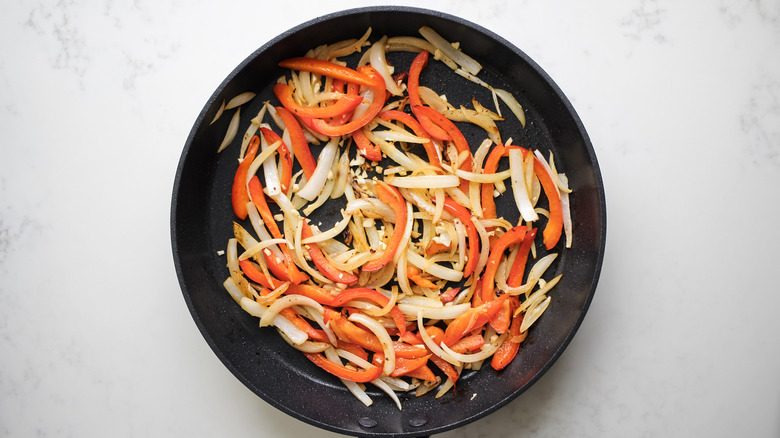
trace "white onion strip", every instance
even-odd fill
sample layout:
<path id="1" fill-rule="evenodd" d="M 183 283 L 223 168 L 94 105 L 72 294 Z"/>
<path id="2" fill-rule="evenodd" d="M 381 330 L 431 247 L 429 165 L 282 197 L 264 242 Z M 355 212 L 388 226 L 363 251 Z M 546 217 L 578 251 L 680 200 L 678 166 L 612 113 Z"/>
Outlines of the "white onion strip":
<path id="1" fill-rule="evenodd" d="M 384 374 L 389 375 L 395 370 L 395 353 L 392 340 L 386 329 L 375 319 L 360 313 L 352 313 L 348 318 L 350 321 L 358 323 L 362 325 L 376 335 L 382 346 L 385 357 L 385 362 L 383 366 L 383 370 Z"/>
<path id="2" fill-rule="evenodd" d="M 478 74 L 482 67 L 478 62 L 461 51 L 457 49 L 449 42 L 428 26 L 424 26 L 418 29 L 420 34 L 436 48 L 443 52 L 448 57 L 457 63 L 466 71 L 474 75 Z"/>
<path id="3" fill-rule="evenodd" d="M 565 248 L 571 248 L 573 239 L 573 231 L 571 211 L 569 196 L 569 192 L 561 190 L 560 193 L 563 221 L 563 226 L 565 234 Z M 568 180 L 565 174 L 559 174 L 559 178 L 564 185 L 568 188 Z"/>
<path id="4" fill-rule="evenodd" d="M 240 108 L 238 108 L 232 117 L 225 135 L 217 151 L 217 153 L 221 152 L 232 142 L 236 135 L 238 130 L 240 118 Z"/>
<path id="5" fill-rule="evenodd" d="M 322 150 L 317 160 L 317 165 L 310 179 L 302 189 L 297 192 L 298 196 L 309 201 L 316 199 L 321 192 L 324 185 L 330 172 L 333 161 L 337 154 L 338 150 L 338 137 L 334 137 Z"/>
<path id="6" fill-rule="evenodd" d="M 344 215 L 342 219 L 338 222 L 330 229 L 326 231 L 315 234 L 310 237 L 303 239 L 301 243 L 305 245 L 306 244 L 321 242 L 330 239 L 334 238 L 340 234 L 346 228 L 348 224 L 352 217 Z"/>
<path id="7" fill-rule="evenodd" d="M 436 344 L 427 332 L 423 320 L 423 313 L 421 309 L 417 314 L 418 331 L 424 343 L 431 351 L 434 354 L 445 360 L 456 367 L 461 366 L 460 362 L 442 349 L 439 345 Z"/>
<path id="8" fill-rule="evenodd" d="M 372 400 L 361 387 L 358 383 L 345 379 L 339 378 L 346 388 L 357 398 L 366 406 L 370 406 L 373 402 Z M 323 352 L 326 358 L 338 364 L 343 365 L 338 355 L 333 348 L 329 348 Z"/>
<path id="9" fill-rule="evenodd" d="M 277 314 L 272 319 L 273 325 L 281 331 L 284 332 L 295 345 L 299 345 L 308 340 L 306 333 L 299 329 L 287 319 L 282 316 Z M 268 308 L 256 302 L 249 298 L 243 297 L 238 304 L 248 313 L 254 316 L 261 318 L 269 313 Z"/>
<path id="10" fill-rule="evenodd" d="M 532 222 L 538 220 L 538 215 L 534 210 L 529 197 L 525 182 L 525 173 L 523 167 L 523 152 L 519 149 L 509 149 L 509 161 L 511 173 L 511 180 L 514 197 L 519 211 L 523 219 L 527 222 Z"/>
<path id="11" fill-rule="evenodd" d="M 520 122 L 524 128 L 526 124 L 526 116 L 524 111 L 522 107 L 519 103 L 511 93 L 505 90 L 501 89 L 493 89 L 493 91 L 500 99 L 504 101 Z"/>
<path id="12" fill-rule="evenodd" d="M 459 271 L 442 266 L 424 258 L 418 254 L 410 250 L 407 250 L 407 261 L 421 270 L 429 273 L 439 278 L 454 282 L 460 281 L 463 277 L 463 273 Z"/>
<path id="13" fill-rule="evenodd" d="M 422 312 L 424 318 L 438 320 L 450 320 L 459 316 L 471 308 L 471 304 L 467 303 L 444 306 L 438 308 L 421 306 L 416 304 L 404 303 L 398 303 L 397 306 L 405 316 L 413 317 L 417 315 L 417 313 Z"/>
<path id="14" fill-rule="evenodd" d="M 302 295 L 295 294 L 282 297 L 278 299 L 266 309 L 260 320 L 260 326 L 263 327 L 269 325 L 282 310 L 288 307 L 295 306 L 309 306 L 315 309 L 320 313 L 324 313 L 324 310 L 320 304 L 311 298 Z"/>
<path id="15" fill-rule="evenodd" d="M 387 183 L 397 187 L 410 188 L 432 189 L 439 188 L 451 188 L 458 187 L 460 183 L 460 179 L 455 175 L 424 175 L 422 176 L 407 176 L 405 177 L 391 176 L 385 179 Z"/>

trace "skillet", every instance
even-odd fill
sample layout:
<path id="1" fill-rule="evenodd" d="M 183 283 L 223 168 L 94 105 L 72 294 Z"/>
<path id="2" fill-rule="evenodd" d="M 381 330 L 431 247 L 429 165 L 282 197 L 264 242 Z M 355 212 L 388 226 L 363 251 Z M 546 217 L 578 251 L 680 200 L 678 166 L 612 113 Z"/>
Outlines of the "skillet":
<path id="1" fill-rule="evenodd" d="M 176 173 L 171 206 L 171 233 L 174 262 L 184 299 L 199 330 L 216 355 L 239 380 L 262 399 L 287 414 L 322 429 L 353 436 L 373 437 L 388 436 L 407 437 L 424 436 L 457 428 L 498 410 L 529 388 L 552 366 L 572 339 L 584 317 L 596 290 L 605 247 L 606 219 L 605 194 L 595 153 L 585 130 L 571 104 L 549 76 L 523 52 L 493 32 L 462 19 L 436 11 L 404 7 L 369 7 L 342 11 L 309 21 L 276 37 L 248 57 L 222 82 L 201 111 L 186 141 Z M 565 274 L 551 294 L 552 303 L 542 318 L 532 327 L 515 360 L 500 373 L 487 366 L 478 372 L 465 371 L 454 390 L 440 399 L 434 399 L 435 390 L 424 396 L 400 395 L 404 408 L 400 412 L 388 397 L 369 388 L 374 404 L 368 408 L 358 401 L 336 379 L 317 368 L 301 354 L 287 345 L 273 329 L 257 327 L 257 320 L 238 307 L 221 285 L 228 275 L 225 258 L 219 254 L 232 234 L 232 212 L 229 196 L 241 135 L 264 101 L 272 98 L 271 85 L 285 72 L 276 65 L 280 59 L 299 56 L 317 45 L 360 36 L 371 26 L 373 42 L 383 35 L 419 35 L 416 30 L 426 24 L 450 41 L 459 41 L 464 52 L 476 58 L 485 68 L 480 77 L 513 93 L 524 107 L 528 120 L 525 129 L 508 119 L 501 127 L 503 136 L 512 136 L 514 143 L 554 152 L 559 170 L 566 172 L 575 191 L 570 197 L 575 239 L 572 248 L 563 250 L 551 269 L 550 275 Z M 216 154 L 231 116 L 227 114 L 210 124 L 222 102 L 248 90 L 259 95 L 242 107 L 241 126 L 236 140 L 222 153 Z M 468 104 L 480 87 L 456 86 L 440 77 L 452 78 L 452 72 L 432 60 L 420 82 L 448 96 L 449 100 Z M 497 204 L 498 214 L 512 221 L 519 217 L 513 202 Z M 319 219 L 327 222 L 341 206 L 325 205 Z M 473 148 L 479 144 L 478 131 L 463 130 Z M 400 67 L 410 60 L 401 56 L 389 59 Z M 478 99 L 490 108 L 490 94 L 477 95 Z M 312 148 L 315 157 L 320 150 Z"/>

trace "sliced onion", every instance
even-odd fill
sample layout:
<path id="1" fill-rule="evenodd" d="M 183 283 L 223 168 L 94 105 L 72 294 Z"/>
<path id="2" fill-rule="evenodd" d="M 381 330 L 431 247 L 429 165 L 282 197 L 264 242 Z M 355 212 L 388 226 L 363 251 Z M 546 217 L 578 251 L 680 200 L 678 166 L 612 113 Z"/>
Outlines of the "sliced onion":
<path id="1" fill-rule="evenodd" d="M 552 298 L 548 296 L 543 302 L 539 304 L 528 310 L 524 316 L 520 329 L 521 332 L 525 332 L 535 322 L 542 315 L 549 305 Z"/>
<path id="2" fill-rule="evenodd" d="M 498 349 L 508 335 L 508 332 L 499 336 L 495 343 L 485 344 L 480 352 L 469 354 L 458 353 L 454 351 L 444 343 L 440 343 L 441 348 L 454 358 L 463 363 L 472 363 L 484 360 L 492 356 Z"/>
<path id="3" fill-rule="evenodd" d="M 240 108 L 238 108 L 232 117 L 225 135 L 217 151 L 217 153 L 222 151 L 232 142 L 236 135 L 238 131 L 239 124 L 240 118 Z"/>
<path id="4" fill-rule="evenodd" d="M 408 249 L 407 254 L 407 261 L 419 269 L 437 277 L 448 281 L 457 282 L 461 280 L 463 276 L 463 273 L 432 262 L 415 253 Z"/>
<path id="5" fill-rule="evenodd" d="M 463 179 L 474 182 L 483 183 L 495 183 L 499 181 L 503 181 L 511 176 L 511 170 L 509 169 L 505 171 L 494 173 L 489 174 L 468 172 L 460 169 L 455 170 L 455 175 Z"/>
<path id="6" fill-rule="evenodd" d="M 394 130 L 382 130 L 380 131 L 373 131 L 376 136 L 386 141 L 393 142 L 399 142 L 416 143 L 421 144 L 428 143 L 431 141 L 425 138 L 416 136 L 408 133 L 399 132 Z"/>
<path id="7" fill-rule="evenodd" d="M 392 76 L 391 68 L 387 62 L 385 55 L 385 46 L 388 38 L 385 36 L 372 45 L 369 51 L 370 64 L 383 78 L 388 92 L 395 96 L 400 96 L 403 92 L 402 88 L 394 80 Z"/>
<path id="8" fill-rule="evenodd" d="M 348 390 L 366 406 L 370 406 L 373 402 L 372 400 L 361 387 L 358 383 L 348 380 L 339 378 L 341 381 Z M 338 364 L 342 364 L 337 353 L 336 353 L 332 347 L 324 351 L 324 355 L 330 360 Z"/>
<path id="9" fill-rule="evenodd" d="M 362 325 L 376 335 L 382 346 L 385 357 L 385 362 L 383 366 L 383 371 L 385 375 L 391 375 L 395 368 L 395 351 L 393 347 L 393 341 L 385 328 L 373 318 L 361 313 L 351 313 L 348 318 L 350 321 L 358 323 Z"/>
<path id="10" fill-rule="evenodd" d="M 494 89 L 494 93 L 502 100 L 504 101 L 520 122 L 524 128 L 526 124 L 526 116 L 524 111 L 522 107 L 513 95 L 509 92 L 505 90 L 501 89 Z"/>
<path id="11" fill-rule="evenodd" d="M 271 305 L 267 308 L 265 313 L 261 316 L 260 323 L 261 327 L 269 325 L 283 309 L 293 306 L 309 306 L 315 309 L 320 313 L 324 313 L 324 310 L 321 304 L 311 298 L 304 296 L 305 295 L 291 294 L 278 299 Z"/>
<path id="12" fill-rule="evenodd" d="M 560 195 L 562 210 L 563 222 L 563 226 L 566 238 L 565 243 L 565 248 L 571 248 L 573 239 L 572 219 L 570 207 L 569 192 L 561 191 Z M 565 174 L 559 174 L 559 177 L 563 184 L 568 187 L 568 180 Z"/>
<path id="13" fill-rule="evenodd" d="M 526 222 L 532 222 L 538 220 L 538 216 L 533 209 L 525 183 L 525 173 L 523 167 L 523 152 L 519 149 L 509 149 L 509 159 L 511 175 L 511 179 L 514 197 L 519 211 L 521 215 Z"/>
<path id="14" fill-rule="evenodd" d="M 398 307 L 405 316 L 413 317 L 420 312 L 422 312 L 424 318 L 436 320 L 450 320 L 459 316 L 471 308 L 471 304 L 467 303 L 443 306 L 438 308 L 421 306 L 415 304 L 401 303 L 397 303 Z"/>
<path id="15" fill-rule="evenodd" d="M 478 74 L 482 67 L 478 62 L 461 51 L 457 49 L 450 43 L 429 27 L 424 26 L 419 29 L 419 33 L 435 47 L 440 50 L 451 59 L 461 66 L 466 71 L 474 75 Z"/>
<path id="16" fill-rule="evenodd" d="M 295 345 L 299 345 L 308 340 L 306 333 L 299 329 L 287 319 L 278 314 L 273 317 L 272 321 L 274 326 L 285 334 Z M 244 310 L 251 315 L 261 318 L 269 313 L 268 308 L 256 302 L 249 298 L 243 297 L 239 303 Z"/>
<path id="17" fill-rule="evenodd" d="M 436 344 L 427 332 L 423 320 L 423 313 L 421 309 L 417 314 L 418 331 L 424 343 L 430 350 L 430 351 L 448 362 L 457 367 L 461 366 L 461 363 L 443 350 L 440 346 Z"/>
<path id="18" fill-rule="evenodd" d="M 238 107 L 248 102 L 255 97 L 256 94 L 252 92 L 244 92 L 232 98 L 226 105 L 224 109 L 227 110 Z"/>
<path id="19" fill-rule="evenodd" d="M 210 123 L 208 124 L 210 125 L 217 121 L 221 116 L 224 111 L 225 107 L 225 101 L 223 98 L 223 100 L 220 107 L 217 111 L 214 117 Z"/>
<path id="20" fill-rule="evenodd" d="M 525 294 L 529 293 L 538 282 L 544 273 L 549 267 L 557 256 L 557 253 L 552 253 L 543 257 L 536 262 L 529 272 L 526 283 L 517 287 L 511 287 L 503 285 L 499 285 L 507 294 L 514 295 Z"/>
<path id="21" fill-rule="evenodd" d="M 338 137 L 334 137 L 322 150 L 317 160 L 317 165 L 310 179 L 302 189 L 296 194 L 306 200 L 311 201 L 317 198 L 324 186 L 331 168 L 333 161 L 337 154 L 338 150 Z"/>

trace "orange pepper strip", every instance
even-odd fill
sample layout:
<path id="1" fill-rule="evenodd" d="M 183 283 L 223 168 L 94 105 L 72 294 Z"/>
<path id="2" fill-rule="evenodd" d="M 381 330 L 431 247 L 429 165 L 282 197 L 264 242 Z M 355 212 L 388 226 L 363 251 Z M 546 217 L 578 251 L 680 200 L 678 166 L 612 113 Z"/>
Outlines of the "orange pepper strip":
<path id="1" fill-rule="evenodd" d="M 438 356 L 432 355 L 429 360 L 435 364 L 442 372 L 454 382 L 458 380 L 459 375 L 457 371 L 454 366 L 445 360 Z"/>
<path id="2" fill-rule="evenodd" d="M 367 86 L 373 86 L 374 79 L 362 72 L 329 61 L 306 57 L 298 57 L 284 60 L 278 63 L 280 67 L 315 73 L 341 80 Z"/>
<path id="3" fill-rule="evenodd" d="M 354 299 L 366 299 L 372 301 L 381 306 L 385 306 L 389 303 L 389 298 L 374 289 L 364 288 L 354 288 L 350 289 L 347 289 L 338 294 L 334 299 L 334 307 L 343 306 L 345 303 Z M 390 313 L 400 333 L 402 334 L 406 332 L 406 322 L 403 314 L 396 304 L 390 309 Z"/>
<path id="4" fill-rule="evenodd" d="M 543 231 L 543 239 L 547 250 L 552 249 L 558 242 L 562 232 L 562 225 L 563 221 L 560 194 L 557 187 L 545 169 L 538 157 L 534 156 L 534 173 L 539 180 L 549 204 L 550 217 Z M 506 154 L 512 148 L 516 148 L 522 150 L 525 155 L 532 152 L 530 150 L 517 146 L 510 146 L 506 148 Z"/>
<path id="5" fill-rule="evenodd" d="M 269 145 L 278 141 L 282 143 L 277 150 L 282 159 L 281 162 L 282 166 L 280 178 L 280 184 L 282 192 L 286 194 L 290 186 L 293 168 L 293 159 L 286 144 L 285 144 L 280 136 L 273 131 L 265 127 L 261 127 L 260 129 Z"/>
<path id="6" fill-rule="evenodd" d="M 485 343 L 483 336 L 480 334 L 475 334 L 464 337 L 450 347 L 452 350 L 459 353 L 466 353 L 470 351 L 475 351 L 480 349 Z"/>
<path id="7" fill-rule="evenodd" d="M 338 344 L 338 348 L 339 348 L 352 353 L 361 358 L 367 361 L 369 360 L 368 353 L 365 349 L 356 344 L 345 341 L 339 340 Z"/>
<path id="8" fill-rule="evenodd" d="M 453 300 L 457 295 L 460 291 L 460 287 L 454 287 L 456 288 L 452 288 L 448 289 L 445 293 L 440 294 L 440 299 L 443 304 L 445 304 Z"/>
<path id="9" fill-rule="evenodd" d="M 510 324 L 512 320 L 512 315 L 513 309 L 511 304 L 511 300 L 506 300 L 500 310 L 491 319 L 489 323 L 492 328 L 499 334 L 502 334 L 509 330 Z"/>
<path id="10" fill-rule="evenodd" d="M 483 183 L 481 187 L 481 205 L 484 219 L 496 219 L 496 208 L 493 193 L 494 187 L 494 183 Z M 499 144 L 492 149 L 485 162 L 483 173 L 488 174 L 497 172 L 499 162 L 504 153 L 504 146 Z"/>
<path id="11" fill-rule="evenodd" d="M 284 238 L 282 235 L 266 201 L 262 186 L 257 176 L 255 176 L 248 182 L 248 188 L 253 203 L 257 209 L 270 234 L 275 238 Z M 289 248 L 285 245 L 281 245 L 281 250 L 285 258 L 287 274 L 285 277 L 295 284 L 308 280 L 309 276 L 299 270 L 292 258 Z M 263 250 L 266 261 L 269 261 L 269 271 L 271 265 L 275 260 L 270 260 Z"/>
<path id="12" fill-rule="evenodd" d="M 441 141 L 448 141 L 452 139 L 445 130 L 441 127 L 432 122 L 429 118 L 424 115 L 419 114 L 415 107 L 419 106 L 423 106 L 419 93 L 419 83 L 421 72 L 427 65 L 429 57 L 429 52 L 426 49 L 417 55 L 411 64 L 407 81 L 407 91 L 412 109 L 425 131 L 429 133 L 431 137 Z"/>
<path id="13" fill-rule="evenodd" d="M 524 239 L 526 232 L 526 226 L 522 225 L 513 227 L 501 236 L 495 243 L 490 252 L 483 276 L 483 281 L 481 294 L 483 302 L 488 302 L 495 299 L 495 275 L 497 271 L 499 263 L 505 250 L 512 245 L 520 242 Z"/>
<path id="14" fill-rule="evenodd" d="M 356 130 L 352 134 L 352 138 L 356 145 L 359 152 L 366 158 L 372 161 L 381 161 L 382 157 L 380 148 L 369 140 L 361 128 Z"/>
<path id="15" fill-rule="evenodd" d="M 483 304 L 475 308 L 471 308 L 451 321 L 444 332 L 443 342 L 450 347 L 472 331 L 481 327 L 488 323 L 501 308 L 508 295 L 502 295 L 494 300 Z"/>
<path id="16" fill-rule="evenodd" d="M 262 253 L 267 265 L 269 271 L 278 278 L 283 281 L 289 281 L 294 284 L 299 284 L 309 279 L 309 276 L 296 268 L 294 269 L 290 269 L 291 266 L 295 266 L 291 259 L 286 261 L 280 259 L 271 252 L 264 249 Z"/>
<path id="17" fill-rule="evenodd" d="M 325 106 L 305 106 L 297 103 L 293 96 L 293 87 L 284 83 L 275 83 L 273 90 L 276 96 L 283 106 L 297 116 L 301 117 L 328 118 L 337 117 L 354 110 L 363 100 L 360 96 L 344 95 L 339 98 L 335 103 Z"/>
<path id="18" fill-rule="evenodd" d="M 468 209 L 461 205 L 453 199 L 447 196 L 444 202 L 444 209 L 459 219 L 466 228 L 468 240 L 468 260 L 464 269 L 463 274 L 464 278 L 468 278 L 473 273 L 479 258 L 479 253 L 480 249 L 478 232 L 472 220 L 472 216 Z"/>
<path id="19" fill-rule="evenodd" d="M 411 115 L 399 110 L 387 110 L 379 114 L 380 118 L 387 121 L 398 121 L 411 128 L 415 135 L 419 137 L 428 139 L 428 142 L 422 144 L 426 152 L 430 164 L 440 168 L 441 166 L 437 148 L 430 136 L 418 121 Z"/>
<path id="20" fill-rule="evenodd" d="M 390 374 L 392 377 L 396 377 L 408 375 L 408 373 L 412 372 L 426 365 L 431 355 L 430 354 L 419 358 L 410 359 L 402 358 L 396 358 L 396 362 L 394 371 Z"/>
<path id="21" fill-rule="evenodd" d="M 435 284 L 429 280 L 424 278 L 420 274 L 420 270 L 413 266 L 407 266 L 407 277 L 419 286 L 431 289 L 436 289 L 436 284 Z"/>
<path id="22" fill-rule="evenodd" d="M 334 310 L 330 310 L 326 312 L 326 319 L 329 325 L 338 338 L 343 341 L 351 343 L 376 353 L 382 353 L 384 350 L 378 338 L 371 332 L 353 323 Z M 397 357 L 409 359 L 419 358 L 430 353 L 426 347 L 422 345 L 411 345 L 407 343 L 398 341 L 393 341 L 393 348 Z"/>
<path id="23" fill-rule="evenodd" d="M 240 268 L 249 279 L 261 285 L 266 288 L 274 289 L 280 286 L 283 282 L 271 277 L 270 279 L 252 262 L 248 260 L 240 260 L 239 263 Z"/>
<path id="24" fill-rule="evenodd" d="M 537 231 L 536 227 L 528 231 L 520 246 L 518 253 L 510 269 L 507 279 L 508 286 L 515 287 L 522 285 L 526 265 L 531 245 L 533 244 Z"/>
<path id="25" fill-rule="evenodd" d="M 316 162 L 310 150 L 308 142 L 305 137 L 303 130 L 298 121 L 292 113 L 282 106 L 276 107 L 278 115 L 281 119 L 289 133 L 294 156 L 301 166 L 307 179 L 310 179 L 316 168 Z"/>
<path id="26" fill-rule="evenodd" d="M 340 378 L 360 383 L 365 383 L 377 379 L 382 373 L 382 368 L 373 365 L 361 371 L 355 370 L 336 363 L 328 359 L 320 353 L 304 353 L 306 357 L 316 365 L 328 372 Z"/>
<path id="27" fill-rule="evenodd" d="M 296 294 L 305 296 L 310 298 L 323 305 L 329 306 L 333 306 L 334 296 L 326 290 L 319 287 L 307 284 L 291 284 L 285 292 L 287 294 Z"/>
<path id="28" fill-rule="evenodd" d="M 466 171 L 471 171 L 473 164 L 473 157 L 467 141 L 461 132 L 454 123 L 441 113 L 433 108 L 425 106 L 413 106 L 413 110 L 418 117 L 418 119 L 423 116 L 430 118 L 430 120 L 443 128 L 449 135 L 459 155 L 466 152 L 467 156 L 460 165 L 459 169 Z M 460 185 L 460 190 L 465 193 L 469 193 L 469 186 L 470 182 L 463 178 Z"/>
<path id="29" fill-rule="evenodd" d="M 314 243 L 305 245 L 314 264 L 323 275 L 334 282 L 350 285 L 355 283 L 358 281 L 358 277 L 350 273 L 342 271 L 334 266 L 327 260 L 317 244 L 318 243 Z M 302 238 L 304 239 L 313 236 L 310 226 L 303 220 Z"/>
<path id="30" fill-rule="evenodd" d="M 279 314 L 287 319 L 299 329 L 306 333 L 310 340 L 322 342 L 329 342 L 329 339 L 323 330 L 316 329 L 291 307 L 286 307 Z"/>
<path id="31" fill-rule="evenodd" d="M 260 140 L 258 136 L 253 136 L 249 144 L 243 160 L 239 164 L 234 176 L 231 194 L 231 201 L 234 213 L 237 217 L 243 220 L 247 217 L 248 213 L 246 205 L 249 201 L 249 197 L 246 180 L 249 167 L 254 159 L 260 144 Z"/>
<path id="32" fill-rule="evenodd" d="M 510 335 L 505 340 L 494 354 L 491 360 L 491 366 L 496 370 L 500 370 L 506 367 L 516 356 L 520 345 L 524 340 L 528 331 L 520 333 L 520 328 L 525 314 L 519 313 L 512 318 L 512 322 L 510 328 Z M 515 306 L 519 306 L 519 302 L 516 297 L 513 297 Z"/>
<path id="33" fill-rule="evenodd" d="M 371 260 L 362 267 L 362 271 L 377 271 L 383 267 L 393 259 L 399 247 L 404 234 L 407 220 L 407 211 L 406 202 L 398 189 L 382 181 L 377 181 L 376 185 L 376 189 L 379 199 L 391 206 L 395 214 L 395 226 L 386 247 L 381 257 Z"/>
<path id="34" fill-rule="evenodd" d="M 435 375 L 431 369 L 427 365 L 423 365 L 423 366 L 414 370 L 408 372 L 404 374 L 407 377 L 412 377 L 431 382 L 435 382 L 437 380 Z"/>

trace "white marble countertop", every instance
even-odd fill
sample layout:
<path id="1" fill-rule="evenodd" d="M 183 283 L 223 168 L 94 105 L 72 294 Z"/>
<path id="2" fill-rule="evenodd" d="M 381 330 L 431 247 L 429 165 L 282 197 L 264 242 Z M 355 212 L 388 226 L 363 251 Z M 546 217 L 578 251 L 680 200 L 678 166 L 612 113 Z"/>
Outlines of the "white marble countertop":
<path id="1" fill-rule="evenodd" d="M 601 165 L 608 202 L 608 244 L 600 284 L 587 317 L 565 354 L 536 385 L 497 413 L 441 437 L 780 436 L 780 290 L 775 273 L 780 232 L 780 2 L 765 0 L 671 1 L 438 1 L 397 3 L 447 11 L 493 30 L 522 49 L 546 70 L 569 97 L 588 130 Z M 170 246 L 169 209 L 174 175 L 183 144 L 200 109 L 225 76 L 252 51 L 284 30 L 328 12 L 379 3 L 344 0 L 335 4 L 305 0 L 270 5 L 265 2 L 16 0 L 0 2 L 0 219 L 0 437 L 207 437 L 335 437 L 281 413 L 246 389 L 219 361 L 200 335 L 186 307 L 175 275 Z"/>

